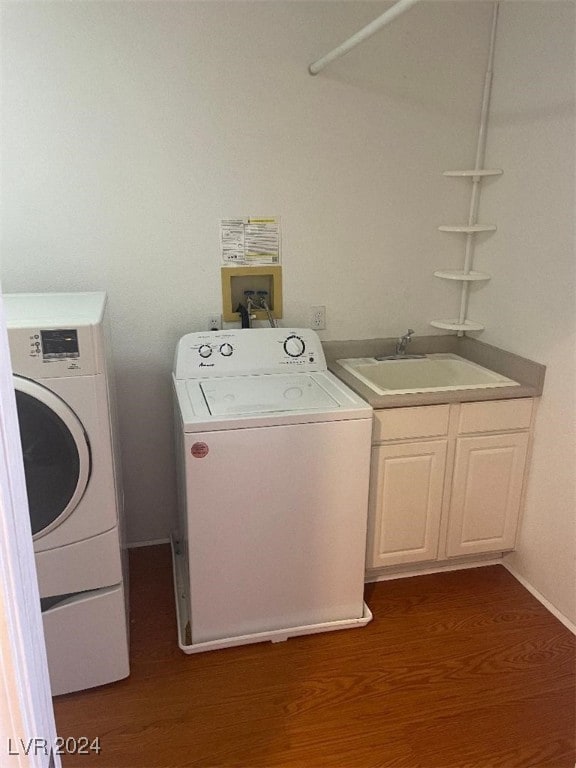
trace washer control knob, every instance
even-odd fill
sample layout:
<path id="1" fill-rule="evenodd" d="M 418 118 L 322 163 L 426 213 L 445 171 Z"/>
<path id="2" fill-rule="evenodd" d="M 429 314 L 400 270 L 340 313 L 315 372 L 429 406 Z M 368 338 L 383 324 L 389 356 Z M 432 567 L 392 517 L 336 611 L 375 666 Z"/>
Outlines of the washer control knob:
<path id="1" fill-rule="evenodd" d="M 212 353 L 212 349 L 209 345 L 205 344 L 204 344 L 199 347 L 199 355 L 203 358 L 209 358 Z"/>
<path id="2" fill-rule="evenodd" d="M 292 336 L 287 337 L 283 344 L 285 352 L 292 357 L 299 357 L 304 354 L 305 350 L 305 344 L 303 340 L 299 337 L 295 335 L 290 335 Z"/>
<path id="3" fill-rule="evenodd" d="M 220 346 L 219 350 L 222 355 L 226 357 L 231 356 L 233 352 L 233 348 L 231 344 L 227 343 L 225 343 Z"/>

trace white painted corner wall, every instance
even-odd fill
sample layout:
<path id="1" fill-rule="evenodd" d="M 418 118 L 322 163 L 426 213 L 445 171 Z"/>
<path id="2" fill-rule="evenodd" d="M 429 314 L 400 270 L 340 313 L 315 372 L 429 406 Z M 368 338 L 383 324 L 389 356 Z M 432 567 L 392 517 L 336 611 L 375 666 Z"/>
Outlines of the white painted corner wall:
<path id="1" fill-rule="evenodd" d="M 478 247 L 476 267 L 493 275 L 491 282 L 471 295 L 470 316 L 487 326 L 481 339 L 547 365 L 544 393 L 538 412 L 525 512 L 517 551 L 505 558 L 512 571 L 529 583 L 565 617 L 576 625 L 576 262 L 575 241 L 576 199 L 576 146 L 575 117 L 576 71 L 576 6 L 571 2 L 501 2 L 486 164 L 504 169 L 504 176 L 485 184 L 481 200 L 480 221 L 498 224 L 498 231 Z"/>

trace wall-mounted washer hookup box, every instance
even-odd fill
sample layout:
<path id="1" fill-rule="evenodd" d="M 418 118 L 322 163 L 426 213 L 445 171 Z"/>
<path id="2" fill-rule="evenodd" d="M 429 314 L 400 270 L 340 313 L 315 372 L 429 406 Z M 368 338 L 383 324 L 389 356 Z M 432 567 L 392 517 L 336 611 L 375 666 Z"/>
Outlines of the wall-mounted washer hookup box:
<path id="1" fill-rule="evenodd" d="M 245 291 L 253 291 L 255 299 L 258 302 L 258 292 L 266 292 L 266 301 L 273 317 L 277 319 L 282 317 L 282 266 L 265 266 L 253 267 L 248 266 L 244 267 L 221 267 L 222 295 L 222 314 L 224 322 L 234 322 L 239 320 L 239 315 L 236 311 L 239 304 L 246 306 Z M 253 311 L 257 320 L 267 320 L 267 313 L 263 309 Z"/>

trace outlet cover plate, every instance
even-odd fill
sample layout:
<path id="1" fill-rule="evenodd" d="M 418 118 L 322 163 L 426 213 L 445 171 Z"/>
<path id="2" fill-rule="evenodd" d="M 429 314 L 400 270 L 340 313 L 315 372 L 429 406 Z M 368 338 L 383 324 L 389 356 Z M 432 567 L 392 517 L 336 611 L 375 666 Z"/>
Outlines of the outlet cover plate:
<path id="1" fill-rule="evenodd" d="M 219 314 L 213 314 L 206 317 L 206 330 L 222 330 L 222 316 Z"/>
<path id="2" fill-rule="evenodd" d="M 310 310 L 310 328 L 317 331 L 320 330 L 324 330 L 326 327 L 326 306 L 312 306 Z"/>

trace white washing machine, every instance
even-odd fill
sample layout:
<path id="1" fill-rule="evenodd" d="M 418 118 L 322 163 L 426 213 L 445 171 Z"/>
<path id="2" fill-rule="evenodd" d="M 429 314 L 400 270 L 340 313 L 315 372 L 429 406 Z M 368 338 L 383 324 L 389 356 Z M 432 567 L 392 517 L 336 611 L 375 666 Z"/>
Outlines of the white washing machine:
<path id="1" fill-rule="evenodd" d="M 34 546 L 53 694 L 59 694 L 109 682 L 128 675 L 127 567 L 122 538 L 121 490 L 110 384 L 106 354 L 106 294 L 99 292 L 83 293 L 10 294 L 4 296 Z"/>
<path id="2" fill-rule="evenodd" d="M 363 599 L 372 418 L 372 408 L 328 371 L 319 338 L 311 329 L 239 329 L 185 335 L 178 344 L 173 375 L 179 471 L 179 528 L 173 538 L 173 559 L 180 648 L 189 653 L 267 640 L 280 641 L 292 636 L 366 625 L 372 616 Z"/>

